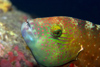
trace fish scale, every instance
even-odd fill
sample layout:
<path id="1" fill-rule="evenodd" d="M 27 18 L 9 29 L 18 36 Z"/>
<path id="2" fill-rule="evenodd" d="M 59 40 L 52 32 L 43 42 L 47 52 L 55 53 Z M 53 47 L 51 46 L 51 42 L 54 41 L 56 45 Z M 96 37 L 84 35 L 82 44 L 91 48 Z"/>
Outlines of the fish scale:
<path id="1" fill-rule="evenodd" d="M 59 66 L 67 63 L 71 61 L 75 60 L 75 62 L 74 64 L 80 67 L 84 67 L 88 66 L 89 67 L 93 67 L 89 64 L 93 64 L 95 66 L 100 66 L 96 63 L 92 63 L 94 62 L 90 59 L 93 58 L 94 61 L 96 55 L 97 62 L 98 60 L 99 62 L 98 58 L 99 56 L 98 51 L 97 52 L 93 50 L 97 50 L 96 48 L 98 45 L 98 50 L 100 50 L 99 48 L 100 47 L 99 44 L 100 33 L 99 28 L 100 28 L 99 25 L 95 25 L 89 21 L 86 21 L 70 17 L 59 16 L 57 17 L 52 17 L 42 18 L 30 19 L 29 21 L 30 27 L 26 24 L 28 23 L 23 23 L 21 30 L 22 34 L 22 35 L 28 46 L 30 48 L 33 55 L 38 63 L 39 64 L 45 66 Z M 57 32 L 59 33 L 54 33 Z M 93 48 L 94 48 L 95 49 L 91 49 Z M 85 55 L 87 54 L 88 56 Z M 91 48 L 89 48 L 90 46 Z"/>

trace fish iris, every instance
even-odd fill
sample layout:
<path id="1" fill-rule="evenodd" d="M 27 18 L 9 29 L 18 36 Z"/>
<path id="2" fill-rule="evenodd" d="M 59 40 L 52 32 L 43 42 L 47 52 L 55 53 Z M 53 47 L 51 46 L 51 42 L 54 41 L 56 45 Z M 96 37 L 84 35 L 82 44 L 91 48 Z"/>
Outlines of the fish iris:
<path id="1" fill-rule="evenodd" d="M 57 25 L 53 25 L 51 28 L 51 34 L 55 37 L 60 37 L 62 33 L 62 29 L 61 26 Z"/>

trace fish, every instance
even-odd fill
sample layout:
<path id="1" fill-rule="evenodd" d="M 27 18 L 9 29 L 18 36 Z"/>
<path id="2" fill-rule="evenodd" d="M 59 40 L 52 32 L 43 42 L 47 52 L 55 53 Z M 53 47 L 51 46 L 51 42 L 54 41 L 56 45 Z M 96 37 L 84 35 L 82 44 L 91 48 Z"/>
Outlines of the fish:
<path id="1" fill-rule="evenodd" d="M 42 18 L 28 19 L 28 21 L 23 23 L 21 27 L 21 33 L 27 45 L 30 49 L 35 59 L 40 66 L 52 67 L 65 65 L 71 63 L 78 67 L 100 67 L 100 34 L 100 25 L 96 24 L 93 24 L 92 22 L 85 20 L 83 20 L 71 17 L 63 16 L 55 16 L 51 17 L 46 17 Z"/>

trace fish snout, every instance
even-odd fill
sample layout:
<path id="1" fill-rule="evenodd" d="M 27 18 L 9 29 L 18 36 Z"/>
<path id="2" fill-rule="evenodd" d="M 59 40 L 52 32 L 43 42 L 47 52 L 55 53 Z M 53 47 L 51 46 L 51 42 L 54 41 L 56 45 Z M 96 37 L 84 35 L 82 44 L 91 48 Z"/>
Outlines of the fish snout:
<path id="1" fill-rule="evenodd" d="M 35 29 L 31 29 L 33 28 L 30 24 L 30 23 L 25 22 L 22 24 L 21 31 L 22 35 L 24 39 L 28 46 L 29 45 L 33 43 L 35 44 L 37 40 L 38 36 L 36 30 Z"/>

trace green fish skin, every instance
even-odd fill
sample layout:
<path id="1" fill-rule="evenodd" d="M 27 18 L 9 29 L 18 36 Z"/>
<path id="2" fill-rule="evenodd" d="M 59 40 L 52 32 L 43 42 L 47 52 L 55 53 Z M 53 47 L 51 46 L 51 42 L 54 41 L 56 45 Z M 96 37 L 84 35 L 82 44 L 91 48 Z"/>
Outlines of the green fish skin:
<path id="1" fill-rule="evenodd" d="M 29 48 L 30 48 L 32 53 L 36 60 L 39 64 L 47 67 L 52 66 L 52 67 L 55 66 L 60 66 L 67 63 L 77 59 L 78 55 L 87 48 L 83 45 L 87 45 L 86 38 L 87 39 L 91 39 L 91 37 L 89 37 L 94 29 L 95 27 L 95 29 L 99 29 L 99 26 L 97 25 L 93 26 L 91 22 L 87 21 L 85 21 L 78 19 L 70 17 L 60 16 L 56 16 L 58 17 L 52 17 L 40 18 L 32 19 L 28 20 L 28 24 L 27 22 L 23 23 L 21 29 L 22 35 Z M 79 58 L 78 59 L 82 59 L 83 60 L 81 57 Z M 87 40 L 89 43 L 90 41 Z M 85 43 L 82 42 L 84 41 Z"/>

